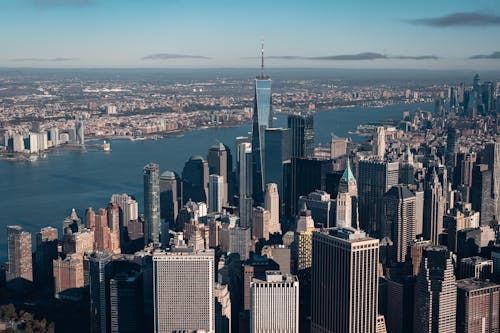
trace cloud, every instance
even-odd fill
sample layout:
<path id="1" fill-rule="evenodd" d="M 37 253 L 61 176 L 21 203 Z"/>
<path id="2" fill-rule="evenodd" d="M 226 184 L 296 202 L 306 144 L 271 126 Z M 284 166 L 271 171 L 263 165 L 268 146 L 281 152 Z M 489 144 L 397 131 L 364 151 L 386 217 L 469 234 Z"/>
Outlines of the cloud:
<path id="1" fill-rule="evenodd" d="M 458 12 L 460 13 L 455 13 L 444 16 L 431 18 L 422 18 L 413 20 L 409 20 L 408 22 L 419 25 L 423 25 L 433 27 L 437 27 L 468 26 L 481 26 L 496 25 L 500 25 L 500 16 L 494 14 L 490 14 L 475 12 Z"/>
<path id="2" fill-rule="evenodd" d="M 500 53 L 499 51 L 488 54 L 482 54 L 474 55 L 468 58 L 469 59 L 473 59 L 471 60 L 478 59 L 500 59 Z"/>
<path id="3" fill-rule="evenodd" d="M 387 59 L 387 56 L 379 53 L 369 52 L 362 52 L 364 53 L 350 54 L 336 55 L 328 56 L 310 57 L 307 59 L 314 60 L 367 60 Z"/>
<path id="4" fill-rule="evenodd" d="M 148 55 L 146 56 L 141 58 L 141 60 L 162 60 L 181 59 L 210 59 L 209 57 L 198 55 L 175 54 L 170 53 L 160 53 L 156 54 Z"/>
<path id="5" fill-rule="evenodd" d="M 61 62 L 74 61 L 79 59 L 77 58 L 57 57 L 53 58 L 16 58 L 11 60 L 11 61 L 18 62 Z"/>
<path id="6" fill-rule="evenodd" d="M 392 59 L 409 60 L 436 60 L 441 59 L 437 56 L 433 55 L 423 55 L 421 56 L 395 56 L 391 57 Z"/>
<path id="7" fill-rule="evenodd" d="M 287 60 L 311 60 L 334 61 L 367 61 L 383 59 L 389 59 L 412 60 L 436 60 L 440 58 L 433 55 L 411 56 L 390 56 L 378 53 L 372 52 L 362 52 L 364 53 L 350 54 L 337 55 L 325 56 L 316 56 L 312 57 L 300 56 L 288 55 L 276 56 L 272 56 L 266 57 L 270 59 Z"/>

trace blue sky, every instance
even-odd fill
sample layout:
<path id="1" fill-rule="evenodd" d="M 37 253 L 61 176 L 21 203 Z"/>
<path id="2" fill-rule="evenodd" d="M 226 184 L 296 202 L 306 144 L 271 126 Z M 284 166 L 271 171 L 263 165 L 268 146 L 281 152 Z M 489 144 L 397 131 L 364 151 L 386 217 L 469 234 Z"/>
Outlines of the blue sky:
<path id="1" fill-rule="evenodd" d="M 265 39 L 266 66 L 273 67 L 395 68 L 458 69 L 500 69 L 500 64 L 500 30 L 500 0 L 440 0 L 398 1 L 348 0 L 340 1 L 255 0 L 251 1 L 235 0 L 0 0 L 0 66 L 5 67 L 259 67 L 260 39 Z"/>

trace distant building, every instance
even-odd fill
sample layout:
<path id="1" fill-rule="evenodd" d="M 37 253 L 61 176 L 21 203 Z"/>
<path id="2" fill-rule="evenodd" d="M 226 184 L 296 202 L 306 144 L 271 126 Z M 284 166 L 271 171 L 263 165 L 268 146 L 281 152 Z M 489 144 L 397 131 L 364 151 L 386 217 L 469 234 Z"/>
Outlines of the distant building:
<path id="1" fill-rule="evenodd" d="M 269 233 L 272 234 L 278 233 L 279 235 L 282 232 L 280 222 L 280 199 L 278 191 L 278 188 L 277 184 L 271 183 L 266 184 L 266 189 L 264 197 L 264 208 L 269 211 L 270 217 L 268 228 Z"/>
<path id="2" fill-rule="evenodd" d="M 208 190 L 208 184 L 209 170 L 207 161 L 198 155 L 193 155 L 185 164 L 182 173 L 183 195 L 183 204 L 191 200 L 197 202 L 207 202 Z"/>
<path id="3" fill-rule="evenodd" d="M 232 170 L 228 168 L 228 152 L 223 144 L 219 142 L 211 146 L 208 152 L 207 160 L 208 164 L 209 171 L 209 175 L 217 175 L 222 177 L 222 205 L 226 205 L 228 202 L 228 196 L 229 192 L 228 188 L 229 176 Z"/>
<path id="4" fill-rule="evenodd" d="M 222 208 L 224 203 L 225 191 L 226 191 L 227 183 L 225 182 L 223 177 L 212 173 L 209 177 L 209 181 L 208 188 L 209 192 L 208 197 L 208 208 L 210 213 L 215 212 L 222 212 Z"/>
<path id="5" fill-rule="evenodd" d="M 273 183 L 276 184 L 279 198 L 283 198 L 283 190 L 284 164 L 290 161 L 291 156 L 290 149 L 291 145 L 290 140 L 290 133 L 289 129 L 279 128 L 269 128 L 265 130 L 265 144 L 266 144 L 264 157 L 265 173 L 265 184 Z"/>
<path id="6" fill-rule="evenodd" d="M 312 157 L 314 153 L 314 143 L 315 139 L 313 114 L 308 113 L 306 114 L 294 114 L 288 116 L 288 128 L 290 129 L 291 141 L 291 157 L 303 158 Z"/>
<path id="7" fill-rule="evenodd" d="M 252 227 L 252 210 L 253 204 L 252 189 L 252 164 L 252 153 L 251 144 L 247 142 L 242 142 L 239 147 L 239 202 L 240 224 L 243 227 Z"/>
<path id="8" fill-rule="evenodd" d="M 109 279 L 111 266 L 109 265 L 112 259 L 111 253 L 98 251 L 90 255 L 90 307 L 91 329 L 91 333 L 105 333 L 110 332 L 111 324 L 110 326 L 109 306 Z"/>
<path id="9" fill-rule="evenodd" d="M 144 216 L 145 220 L 144 227 L 144 241 L 145 245 L 151 243 L 160 244 L 160 234 L 161 230 L 160 221 L 160 181 L 159 166 L 158 164 L 150 163 L 144 167 Z"/>
<path id="10" fill-rule="evenodd" d="M 332 200 L 330 194 L 324 191 L 319 190 L 315 190 L 306 196 L 300 196 L 298 200 L 298 207 L 303 207 L 304 203 L 305 204 L 311 215 L 315 223 L 320 224 L 327 228 L 335 226 L 336 216 L 335 217 L 336 209 L 336 202 Z M 349 205 L 351 203 L 349 199 Z"/>
<path id="11" fill-rule="evenodd" d="M 53 260 L 58 258 L 58 229 L 51 227 L 43 227 L 36 235 L 36 250 L 34 256 L 34 275 L 35 283 L 41 288 L 46 288 L 51 292 L 53 292 L 54 283 L 53 278 Z"/>
<path id="12" fill-rule="evenodd" d="M 6 274 L 6 281 L 8 282 L 12 281 L 15 285 L 14 288 L 21 287 L 27 282 L 33 282 L 32 252 L 31 233 L 24 231 L 22 227 L 17 225 L 12 225 L 7 227 L 8 258 L 8 266 Z"/>
<path id="13" fill-rule="evenodd" d="M 492 279 L 493 275 L 493 260 L 484 258 L 477 256 L 469 257 L 460 260 L 459 273 L 460 279 L 473 278 L 484 280 L 488 280 Z"/>
<path id="14" fill-rule="evenodd" d="M 79 289 L 84 287 L 84 275 L 83 258 L 77 255 L 72 256 L 70 255 L 63 259 L 60 257 L 54 260 L 53 261 L 53 276 L 55 288 L 54 289 L 54 297 L 58 299 L 75 301 L 80 300 L 83 296 L 83 292 Z"/>
<path id="15" fill-rule="evenodd" d="M 381 238 L 389 235 L 384 234 L 382 228 L 384 212 L 384 194 L 393 186 L 398 184 L 399 162 L 386 162 L 375 160 L 361 160 L 358 167 L 359 169 L 357 182 L 358 186 L 359 201 L 359 214 L 360 228 L 365 230 L 371 235 L 375 235 Z"/>
<path id="16" fill-rule="evenodd" d="M 279 271 L 267 271 L 265 280 L 254 278 L 250 284 L 250 333 L 279 332 L 299 333 L 299 281 L 296 276 L 288 274 L 283 274 Z"/>

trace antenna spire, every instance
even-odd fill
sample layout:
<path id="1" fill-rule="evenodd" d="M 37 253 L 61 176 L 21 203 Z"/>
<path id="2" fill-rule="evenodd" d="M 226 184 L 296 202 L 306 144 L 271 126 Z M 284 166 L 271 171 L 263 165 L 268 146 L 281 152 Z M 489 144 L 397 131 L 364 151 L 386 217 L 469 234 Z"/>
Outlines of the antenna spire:
<path id="1" fill-rule="evenodd" d="M 264 40 L 262 40 L 261 43 L 261 77 L 264 77 Z"/>

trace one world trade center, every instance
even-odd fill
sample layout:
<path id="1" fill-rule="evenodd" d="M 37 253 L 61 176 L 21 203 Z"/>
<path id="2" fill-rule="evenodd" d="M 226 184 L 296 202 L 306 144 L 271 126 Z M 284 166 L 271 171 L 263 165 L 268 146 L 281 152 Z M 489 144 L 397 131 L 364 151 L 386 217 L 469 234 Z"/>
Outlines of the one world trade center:
<path id="1" fill-rule="evenodd" d="M 253 174 L 253 199 L 256 204 L 263 204 L 263 192 L 265 187 L 264 180 L 264 166 L 265 130 L 269 127 L 271 127 L 272 113 L 271 77 L 264 75 L 264 46 L 262 42 L 261 59 L 261 74 L 255 78 L 255 93 L 254 98 L 253 121 L 252 144 Z"/>

